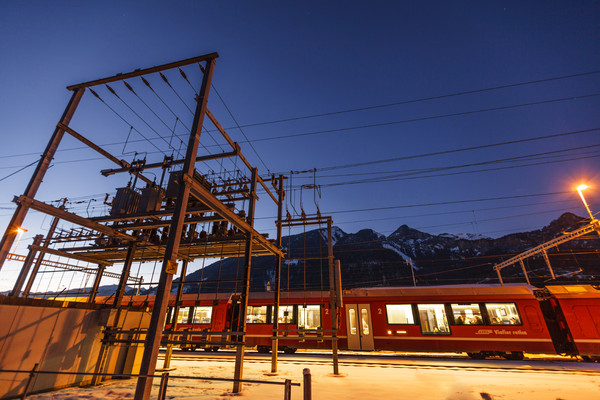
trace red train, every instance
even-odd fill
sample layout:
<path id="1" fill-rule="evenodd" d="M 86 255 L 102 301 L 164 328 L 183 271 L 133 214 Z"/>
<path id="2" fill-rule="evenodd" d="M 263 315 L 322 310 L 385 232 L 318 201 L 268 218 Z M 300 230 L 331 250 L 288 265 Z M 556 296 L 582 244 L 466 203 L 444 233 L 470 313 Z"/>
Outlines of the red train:
<path id="1" fill-rule="evenodd" d="M 357 350 L 379 350 L 431 352 L 465 352 L 475 359 L 498 355 L 508 359 L 523 359 L 523 352 L 532 353 L 578 355 L 587 360 L 600 360 L 600 288 L 588 285 L 551 286 L 539 289 L 524 285 L 481 285 L 475 286 L 457 285 L 432 287 L 374 288 L 345 290 L 343 294 L 344 305 L 339 319 L 338 344 L 340 349 Z M 283 337 L 279 340 L 279 349 L 289 353 L 295 352 L 297 348 L 331 348 L 330 337 L 331 324 L 328 292 L 282 293 L 278 318 Z M 228 297 L 212 294 L 185 294 L 177 316 L 176 336 L 182 341 L 181 350 L 193 350 L 200 348 L 217 351 L 221 344 L 221 333 L 215 335 L 210 333 L 229 331 L 235 326 L 236 310 L 235 296 Z M 251 293 L 247 313 L 246 346 L 256 346 L 259 352 L 267 352 L 271 349 L 273 302 L 273 293 Z M 173 321 L 173 303 L 166 320 Z"/>

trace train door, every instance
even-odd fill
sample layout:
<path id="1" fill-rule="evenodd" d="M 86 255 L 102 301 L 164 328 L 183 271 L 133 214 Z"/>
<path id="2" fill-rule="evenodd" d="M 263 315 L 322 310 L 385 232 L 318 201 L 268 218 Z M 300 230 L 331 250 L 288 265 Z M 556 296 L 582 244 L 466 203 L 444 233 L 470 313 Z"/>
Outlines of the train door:
<path id="1" fill-rule="evenodd" d="M 374 345 L 370 307 L 370 304 L 346 304 L 346 314 L 347 334 L 348 348 L 351 350 L 374 350 Z"/>

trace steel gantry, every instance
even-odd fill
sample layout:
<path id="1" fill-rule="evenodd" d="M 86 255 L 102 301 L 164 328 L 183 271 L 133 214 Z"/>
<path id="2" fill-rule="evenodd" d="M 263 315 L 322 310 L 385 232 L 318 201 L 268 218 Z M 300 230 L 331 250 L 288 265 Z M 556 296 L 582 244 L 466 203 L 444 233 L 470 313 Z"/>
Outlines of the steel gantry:
<path id="1" fill-rule="evenodd" d="M 132 276 L 131 267 L 133 262 L 162 261 L 160 276 L 148 329 L 142 333 L 144 349 L 135 398 L 140 400 L 149 398 L 160 345 L 174 276 L 183 262 L 178 292 L 180 296 L 188 262 L 201 258 L 242 256 L 245 261 L 240 298 L 237 332 L 229 332 L 232 342 L 237 348 L 235 379 L 242 379 L 245 326 L 252 256 L 275 255 L 278 266 L 285 255 L 281 247 L 281 212 L 284 195 L 283 176 L 262 178 L 207 107 L 217 54 L 211 53 L 197 57 L 78 84 L 67 87 L 73 94 L 23 194 L 14 198 L 17 207 L 0 243 L 0 269 L 7 259 L 24 262 L 11 296 L 30 297 L 32 284 L 41 265 L 96 275 L 88 300 L 94 302 L 103 275 L 120 278 L 111 304 L 119 313 L 127 282 L 141 284 L 141 278 Z M 108 84 L 122 82 L 133 92 L 127 80 L 139 78 L 154 92 L 145 76 L 157 73 L 171 87 L 163 72 L 177 68 L 196 93 L 192 122 L 184 149 L 185 157 L 178 159 L 166 155 L 162 161 L 147 163 L 145 159 L 128 161 L 118 158 L 69 125 L 85 92 L 89 91 L 95 97 L 104 102 L 94 88 L 102 84 L 117 96 Z M 111 207 L 109 215 L 82 216 L 62 205 L 58 207 L 36 199 L 38 190 L 65 134 L 69 135 L 104 157 L 117 167 L 101 170 L 102 175 L 130 174 L 133 184 L 118 189 L 111 203 L 104 202 Z M 36 236 L 27 256 L 9 254 L 29 209 L 54 217 L 45 239 L 41 234 Z M 254 220 L 259 188 L 278 206 L 277 239 L 270 240 L 255 229 Z M 219 182 L 208 178 L 196 168 L 197 163 L 236 157 L 247 170 L 247 174 Z M 203 155 L 197 154 L 206 117 L 230 148 L 219 153 Z M 195 64 L 200 67 L 201 83 L 196 89 L 180 68 Z M 88 263 L 97 267 L 82 267 L 64 262 L 43 260 L 46 254 Z M 163 169 L 159 184 L 144 174 L 151 169 Z M 106 338 L 115 338 L 119 330 L 117 324 L 108 322 Z M 107 350 L 103 344 L 96 371 L 102 373 Z M 79 227 L 68 231 L 58 229 L 58 224 L 63 222 Z M 120 273 L 105 271 L 116 264 L 123 265 Z M 198 229 L 205 224 L 213 224 L 210 232 Z M 241 384 L 237 380 L 233 391 L 241 391 Z M 140 190 L 135 187 L 138 181 L 146 186 Z M 182 166 L 182 170 L 174 171 L 173 166 Z M 164 177 L 169 172 L 168 183 Z"/>
<path id="2" fill-rule="evenodd" d="M 526 280 L 529 285 L 530 283 L 529 277 L 523 261 L 528 258 L 540 254 L 543 256 L 544 260 L 550 271 L 552 278 L 555 279 L 555 275 L 547 253 L 548 250 L 561 244 L 590 233 L 596 232 L 600 237 L 600 221 L 594 218 L 587 225 L 544 243 L 519 254 L 494 266 L 496 272 L 501 285 L 505 285 L 501 275 L 501 270 L 509 266 L 519 263 Z"/>

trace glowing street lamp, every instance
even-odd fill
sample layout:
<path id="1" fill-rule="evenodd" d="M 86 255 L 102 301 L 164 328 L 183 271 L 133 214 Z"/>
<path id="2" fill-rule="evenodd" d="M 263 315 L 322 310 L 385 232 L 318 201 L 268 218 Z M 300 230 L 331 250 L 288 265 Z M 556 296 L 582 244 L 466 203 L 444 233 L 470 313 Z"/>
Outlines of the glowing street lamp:
<path id="1" fill-rule="evenodd" d="M 582 191 L 587 189 L 588 188 L 590 187 L 585 184 L 580 184 L 576 189 L 580 196 L 585 207 L 587 211 L 590 216 L 592 223 L 595 219 L 583 195 Z"/>
<path id="2" fill-rule="evenodd" d="M 27 230 L 23 228 L 19 227 L 16 231 L 17 231 L 17 238 L 13 251 L 13 253 L 17 251 L 16 250 L 21 239 L 24 233 L 28 231 Z"/>

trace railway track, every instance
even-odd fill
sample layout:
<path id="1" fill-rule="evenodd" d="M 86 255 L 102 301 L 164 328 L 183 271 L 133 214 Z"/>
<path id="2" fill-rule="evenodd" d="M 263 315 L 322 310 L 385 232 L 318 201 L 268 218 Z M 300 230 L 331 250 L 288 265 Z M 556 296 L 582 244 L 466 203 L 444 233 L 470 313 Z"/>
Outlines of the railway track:
<path id="1" fill-rule="evenodd" d="M 596 376 L 600 375 L 600 364 L 579 362 L 565 358 L 560 360 L 539 358 L 534 360 L 517 361 L 497 360 L 471 360 L 467 357 L 427 358 L 417 358 L 404 356 L 374 355 L 340 355 L 339 365 L 342 370 L 344 366 L 351 367 L 412 369 L 429 369 L 471 371 L 496 371 L 520 373 L 547 373 L 591 375 Z M 321 354 L 301 353 L 293 355 L 280 355 L 278 359 L 279 363 L 307 366 L 314 365 L 332 365 L 331 355 Z M 236 355 L 232 352 L 220 352 L 218 356 L 213 353 L 185 353 L 173 352 L 173 359 L 184 361 L 205 361 L 231 363 Z M 244 361 L 253 364 L 271 364 L 270 355 L 247 354 Z M 159 362 L 163 360 L 164 356 L 160 355 Z"/>

